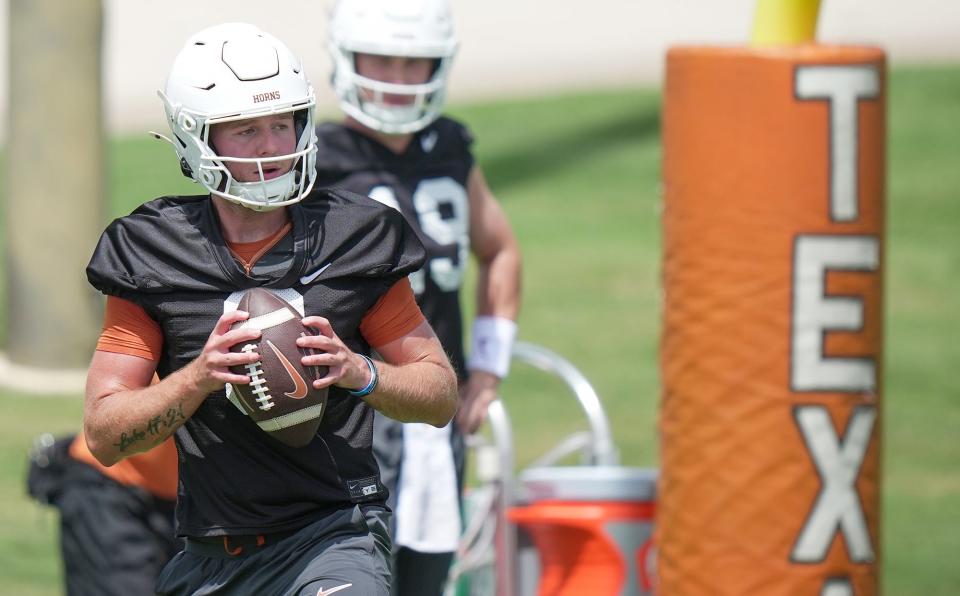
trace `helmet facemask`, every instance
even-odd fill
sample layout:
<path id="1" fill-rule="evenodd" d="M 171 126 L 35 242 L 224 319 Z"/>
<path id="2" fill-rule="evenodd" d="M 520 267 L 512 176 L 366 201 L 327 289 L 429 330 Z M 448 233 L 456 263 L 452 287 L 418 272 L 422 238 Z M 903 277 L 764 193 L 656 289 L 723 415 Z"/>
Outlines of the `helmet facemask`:
<path id="1" fill-rule="evenodd" d="M 314 179 L 316 149 L 313 128 L 313 106 L 295 112 L 294 116 L 298 142 L 294 153 L 268 157 L 244 158 L 219 155 L 209 138 L 213 125 L 249 118 L 232 117 L 208 119 L 201 132 L 204 145 L 211 149 L 210 154 L 200 156 L 199 177 L 212 194 L 257 211 L 265 211 L 299 202 L 311 189 Z M 227 165 L 231 163 L 256 164 L 259 180 L 242 182 L 234 178 Z M 263 170 L 266 164 L 293 161 L 286 174 L 267 180 Z M 212 181 L 208 187 L 206 180 Z"/>
<path id="2" fill-rule="evenodd" d="M 338 95 L 341 99 L 341 108 L 350 116 L 369 128 L 389 134 L 401 134 L 419 131 L 434 121 L 442 111 L 445 100 L 446 80 L 451 58 L 436 58 L 437 64 L 429 80 L 420 84 L 406 84 L 390 83 L 365 77 L 357 72 L 354 52 L 333 48 L 332 52 L 338 55 L 337 73 L 334 77 L 334 84 Z M 383 97 L 387 95 L 406 97 L 410 101 L 399 104 L 389 103 Z"/>

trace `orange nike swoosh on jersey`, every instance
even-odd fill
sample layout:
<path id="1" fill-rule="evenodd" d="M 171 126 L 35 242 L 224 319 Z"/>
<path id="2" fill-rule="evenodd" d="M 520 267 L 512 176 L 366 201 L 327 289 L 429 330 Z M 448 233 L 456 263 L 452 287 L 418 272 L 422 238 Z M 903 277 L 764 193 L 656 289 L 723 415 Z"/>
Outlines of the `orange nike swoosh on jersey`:
<path id="1" fill-rule="evenodd" d="M 293 399 L 301 399 L 307 396 L 308 391 L 308 387 L 306 382 L 295 368 L 289 361 L 274 345 L 269 339 L 266 344 L 271 348 L 278 358 L 293 382 L 295 386 L 293 392 L 283 394 Z"/>

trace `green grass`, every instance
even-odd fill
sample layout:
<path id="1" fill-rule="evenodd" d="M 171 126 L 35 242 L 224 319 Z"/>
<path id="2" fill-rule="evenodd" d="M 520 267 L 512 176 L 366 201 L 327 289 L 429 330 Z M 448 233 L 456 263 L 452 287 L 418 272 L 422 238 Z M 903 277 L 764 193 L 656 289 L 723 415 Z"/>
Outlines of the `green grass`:
<path id="1" fill-rule="evenodd" d="M 81 417 L 82 400 L 75 397 L 29 397 L 4 394 L 0 399 L 0 418 L 3 422 L 0 434 L 0 527 L 4 528 L 0 540 L 0 595 L 37 596 L 57 594 L 60 583 L 60 566 L 55 539 L 58 531 L 59 518 L 52 510 L 37 505 L 27 497 L 25 485 L 27 454 L 35 436 L 43 432 L 58 434 L 77 431 Z"/>
<path id="2" fill-rule="evenodd" d="M 476 150 L 490 182 L 514 224 L 524 252 L 524 293 L 520 338 L 551 348 L 577 365 L 594 384 L 607 409 L 624 464 L 655 466 L 657 450 L 660 231 L 659 226 L 659 94 L 636 89 L 454 107 L 451 113 L 469 122 L 478 139 Z M 882 545 L 884 593 L 893 596 L 960 594 L 960 572 L 954 563 L 960 544 L 960 382 L 951 369 L 960 361 L 960 242 L 957 230 L 960 220 L 960 67 L 901 70 L 892 74 L 890 98 L 886 332 Z M 30 503 L 23 495 L 24 456 L 34 434 L 74 429 L 79 426 L 80 400 L 68 398 L 31 398 L 4 394 L 0 399 L 0 528 L 0 594 L 57 594 L 59 570 L 55 549 L 56 516 Z M 559 383 L 522 366 L 503 388 L 517 436 L 520 462 L 529 462 L 583 422 L 573 401 Z M 199 188 L 181 177 L 169 147 L 143 136 L 116 140 L 110 144 L 112 215 L 119 215 L 160 194 L 193 193 Z"/>
<path id="3" fill-rule="evenodd" d="M 890 97 L 888 231 L 884 436 L 883 548 L 885 593 L 890 594 L 935 594 L 945 596 L 960 593 L 960 572 L 953 562 L 960 550 L 960 381 L 953 368 L 960 362 L 960 200 L 960 161 L 960 67 L 894 72 Z"/>
<path id="4" fill-rule="evenodd" d="M 523 248 L 524 268 L 520 338 L 553 349 L 574 363 L 591 380 L 606 405 L 625 464 L 654 466 L 657 389 L 656 353 L 658 334 L 659 217 L 657 212 L 659 168 L 659 95 L 643 91 L 560 97 L 551 100 L 462 107 L 453 113 L 470 123 L 476 134 L 479 161 L 510 217 Z M 503 389 L 512 415 L 522 433 L 518 446 L 520 463 L 528 462 L 554 444 L 564 431 L 582 423 L 582 416 L 565 388 L 541 374 L 519 367 Z"/>

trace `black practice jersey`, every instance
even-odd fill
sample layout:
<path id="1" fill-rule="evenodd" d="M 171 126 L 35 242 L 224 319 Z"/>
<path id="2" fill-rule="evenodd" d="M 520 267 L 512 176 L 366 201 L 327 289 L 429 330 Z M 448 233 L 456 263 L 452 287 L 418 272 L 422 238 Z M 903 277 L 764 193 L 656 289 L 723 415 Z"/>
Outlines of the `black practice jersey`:
<path id="1" fill-rule="evenodd" d="M 427 260 L 422 269 L 409 276 L 420 306 L 448 354 L 459 376 L 465 375 L 462 320 L 458 293 L 463 282 L 469 251 L 469 210 L 467 179 L 475 161 L 471 152 L 472 136 L 462 124 L 448 118 L 441 118 L 417 134 L 404 153 L 398 155 L 371 138 L 341 124 L 325 123 L 318 126 L 317 186 L 341 188 L 370 197 L 401 212 L 418 235 L 426 250 Z"/>
<path id="2" fill-rule="evenodd" d="M 130 215 L 114 221 L 103 234 L 87 269 L 88 280 L 100 291 L 138 303 L 161 326 L 164 342 L 157 372 L 163 378 L 198 356 L 218 318 L 247 289 L 260 286 L 276 290 L 292 303 L 302 300 L 305 314 L 327 317 L 340 338 L 354 351 L 367 354 L 371 350 L 359 332 L 360 319 L 397 280 L 422 266 L 425 252 L 415 233 L 394 210 L 353 193 L 319 191 L 289 209 L 293 230 L 262 257 L 249 276 L 231 254 L 222 236 L 213 203 L 206 197 L 165 197 L 145 204 Z M 270 437 L 227 399 L 223 390 L 211 394 L 175 435 L 179 454 L 178 534 L 189 536 L 267 533 L 300 528 L 331 511 L 360 502 L 383 502 L 385 494 L 371 450 L 373 412 L 366 403 L 333 386 L 317 437 L 305 448 L 291 448 Z"/>

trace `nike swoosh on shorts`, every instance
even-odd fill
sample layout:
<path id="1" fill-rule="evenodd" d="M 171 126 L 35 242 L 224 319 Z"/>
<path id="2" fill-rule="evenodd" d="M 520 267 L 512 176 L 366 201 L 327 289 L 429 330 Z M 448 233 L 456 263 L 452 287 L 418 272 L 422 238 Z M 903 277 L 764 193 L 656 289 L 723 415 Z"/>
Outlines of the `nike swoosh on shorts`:
<path id="1" fill-rule="evenodd" d="M 322 588 L 318 589 L 317 596 L 327 596 L 334 593 L 352 586 L 352 583 L 348 583 L 325 590 Z"/>

